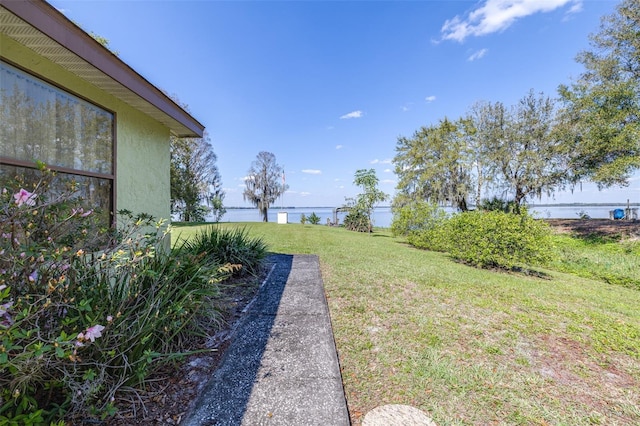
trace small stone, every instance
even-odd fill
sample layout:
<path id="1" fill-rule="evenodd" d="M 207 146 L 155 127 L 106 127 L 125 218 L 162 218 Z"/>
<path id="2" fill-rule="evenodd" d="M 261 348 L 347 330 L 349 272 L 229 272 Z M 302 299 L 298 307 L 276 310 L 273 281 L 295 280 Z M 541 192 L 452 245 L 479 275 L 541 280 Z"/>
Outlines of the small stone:
<path id="1" fill-rule="evenodd" d="M 437 426 L 435 422 L 422 411 L 412 406 L 396 404 L 390 404 L 377 407 L 366 414 L 363 419 L 362 426 Z"/>

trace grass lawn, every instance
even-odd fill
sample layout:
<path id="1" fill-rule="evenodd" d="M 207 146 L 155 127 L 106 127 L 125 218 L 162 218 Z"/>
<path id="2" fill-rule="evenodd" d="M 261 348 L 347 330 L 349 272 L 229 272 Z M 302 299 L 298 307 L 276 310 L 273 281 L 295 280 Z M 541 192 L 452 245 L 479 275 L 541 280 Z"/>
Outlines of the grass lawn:
<path id="1" fill-rule="evenodd" d="M 444 254 L 418 250 L 382 230 L 370 235 L 350 232 L 340 228 L 299 224 L 247 223 L 222 225 L 246 227 L 250 235 L 262 237 L 273 253 L 311 253 L 319 255 L 342 371 L 346 395 L 353 423 L 358 425 L 365 413 L 379 405 L 395 403 L 413 405 L 425 411 L 440 425 L 593 425 L 640 425 L 640 290 L 548 270 L 549 279 L 477 269 L 453 262 Z M 174 228 L 174 236 L 189 237 L 198 227 Z"/>

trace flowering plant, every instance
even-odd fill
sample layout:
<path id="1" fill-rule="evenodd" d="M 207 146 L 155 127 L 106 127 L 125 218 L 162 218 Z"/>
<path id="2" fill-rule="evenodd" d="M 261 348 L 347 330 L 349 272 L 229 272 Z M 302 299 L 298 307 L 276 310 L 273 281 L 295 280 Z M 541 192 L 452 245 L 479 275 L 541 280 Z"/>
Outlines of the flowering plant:
<path id="1" fill-rule="evenodd" d="M 96 211 L 78 196 L 78 184 L 70 180 L 64 180 L 41 164 L 38 173 L 30 182 L 21 178 L 0 180 L 0 424 L 38 424 L 64 419 L 68 420 L 94 418 L 101 420 L 116 413 L 118 395 L 143 383 L 152 369 L 162 361 L 174 358 L 182 343 L 200 332 L 196 315 L 209 316 L 207 300 L 217 294 L 217 284 L 230 273 L 215 263 L 201 264 L 202 256 L 159 249 L 165 245 L 169 229 L 164 223 L 144 214 L 118 211 L 118 227 L 107 229 L 96 217 Z"/>

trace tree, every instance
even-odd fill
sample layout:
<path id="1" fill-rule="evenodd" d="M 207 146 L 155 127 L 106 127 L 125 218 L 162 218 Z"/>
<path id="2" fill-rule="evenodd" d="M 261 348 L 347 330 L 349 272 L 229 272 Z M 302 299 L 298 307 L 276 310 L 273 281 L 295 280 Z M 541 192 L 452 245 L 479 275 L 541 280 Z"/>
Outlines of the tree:
<path id="1" fill-rule="evenodd" d="M 437 126 L 423 127 L 414 133 L 412 138 L 400 137 L 397 142 L 396 155 L 393 160 L 399 181 L 397 188 L 399 192 L 393 203 L 399 207 L 405 202 L 416 201 L 428 201 L 434 203 L 449 203 L 462 211 L 468 210 L 467 199 L 472 183 L 470 171 L 471 167 L 471 159 L 468 147 L 461 131 L 463 127 L 462 122 L 455 123 L 445 118 Z"/>
<path id="2" fill-rule="evenodd" d="M 220 180 L 218 180 L 210 186 L 210 192 L 207 198 L 207 204 L 210 210 L 214 222 L 219 222 L 226 213 L 226 209 L 223 204 L 225 194 L 222 188 L 222 184 Z"/>
<path id="3" fill-rule="evenodd" d="M 488 155 L 486 141 L 495 138 L 497 134 L 501 134 L 505 125 L 504 120 L 504 106 L 498 102 L 494 104 L 487 102 L 478 102 L 473 105 L 466 117 L 460 120 L 463 136 L 468 153 L 472 169 L 472 175 L 475 192 L 475 206 L 481 205 L 483 192 L 490 183 L 490 166 L 488 163 Z"/>
<path id="4" fill-rule="evenodd" d="M 372 221 L 371 217 L 376 204 L 388 199 L 388 195 L 378 189 L 378 179 L 374 169 L 360 169 L 355 172 L 354 184 L 362 188 L 363 192 L 359 194 L 355 199 L 348 199 L 347 202 L 350 207 L 350 211 L 345 219 L 345 226 L 349 229 L 359 231 L 372 231 Z"/>
<path id="5" fill-rule="evenodd" d="M 566 179 L 567 159 L 562 143 L 555 135 L 555 109 L 553 100 L 541 93 L 537 95 L 531 90 L 519 103 L 508 112 L 498 104 L 488 109 L 488 117 L 493 130 L 487 134 L 491 136 L 484 140 L 486 156 L 493 182 L 504 189 L 512 198 L 515 204 L 516 213 L 520 213 L 520 208 L 530 195 L 539 197 L 544 193 L 550 194 L 563 185 Z"/>
<path id="6" fill-rule="evenodd" d="M 204 221 L 207 213 L 213 211 L 215 220 L 219 221 L 225 210 L 222 204 L 224 193 L 221 186 L 221 178 L 216 165 L 217 157 L 210 142 L 209 136 L 205 133 L 204 138 L 181 138 L 171 137 L 170 151 L 171 157 L 170 173 L 171 179 L 171 214 L 179 214 L 182 221 Z"/>
<path id="7" fill-rule="evenodd" d="M 624 0 L 618 5 L 615 14 L 603 17 L 599 33 L 591 35 L 591 50 L 580 52 L 576 60 L 586 68 L 579 79 L 570 86 L 562 85 L 559 90 L 564 106 L 562 117 L 562 135 L 566 144 L 566 151 L 571 154 L 571 168 L 574 182 L 587 178 L 603 187 L 626 185 L 631 174 L 640 167 L 640 37 L 640 3 L 636 0 Z"/>
<path id="8" fill-rule="evenodd" d="M 283 168 L 276 163 L 276 158 L 273 153 L 262 151 L 257 155 L 256 159 L 252 164 L 245 181 L 246 187 L 243 194 L 244 199 L 249 201 L 259 210 L 262 215 L 264 222 L 268 222 L 268 212 L 269 206 L 289 188 L 284 182 L 284 173 Z"/>

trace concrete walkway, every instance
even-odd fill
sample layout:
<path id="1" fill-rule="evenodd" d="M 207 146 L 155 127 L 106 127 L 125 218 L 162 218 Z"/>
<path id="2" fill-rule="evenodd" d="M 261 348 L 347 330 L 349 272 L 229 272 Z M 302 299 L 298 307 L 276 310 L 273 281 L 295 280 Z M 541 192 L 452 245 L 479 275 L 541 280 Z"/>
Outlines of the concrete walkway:
<path id="1" fill-rule="evenodd" d="M 241 321 L 219 367 L 182 424 L 186 426 L 239 425 L 341 426 L 350 424 L 330 319 L 317 257 L 312 255 L 275 255 L 268 260 L 276 265 L 266 280 L 246 315 Z"/>

